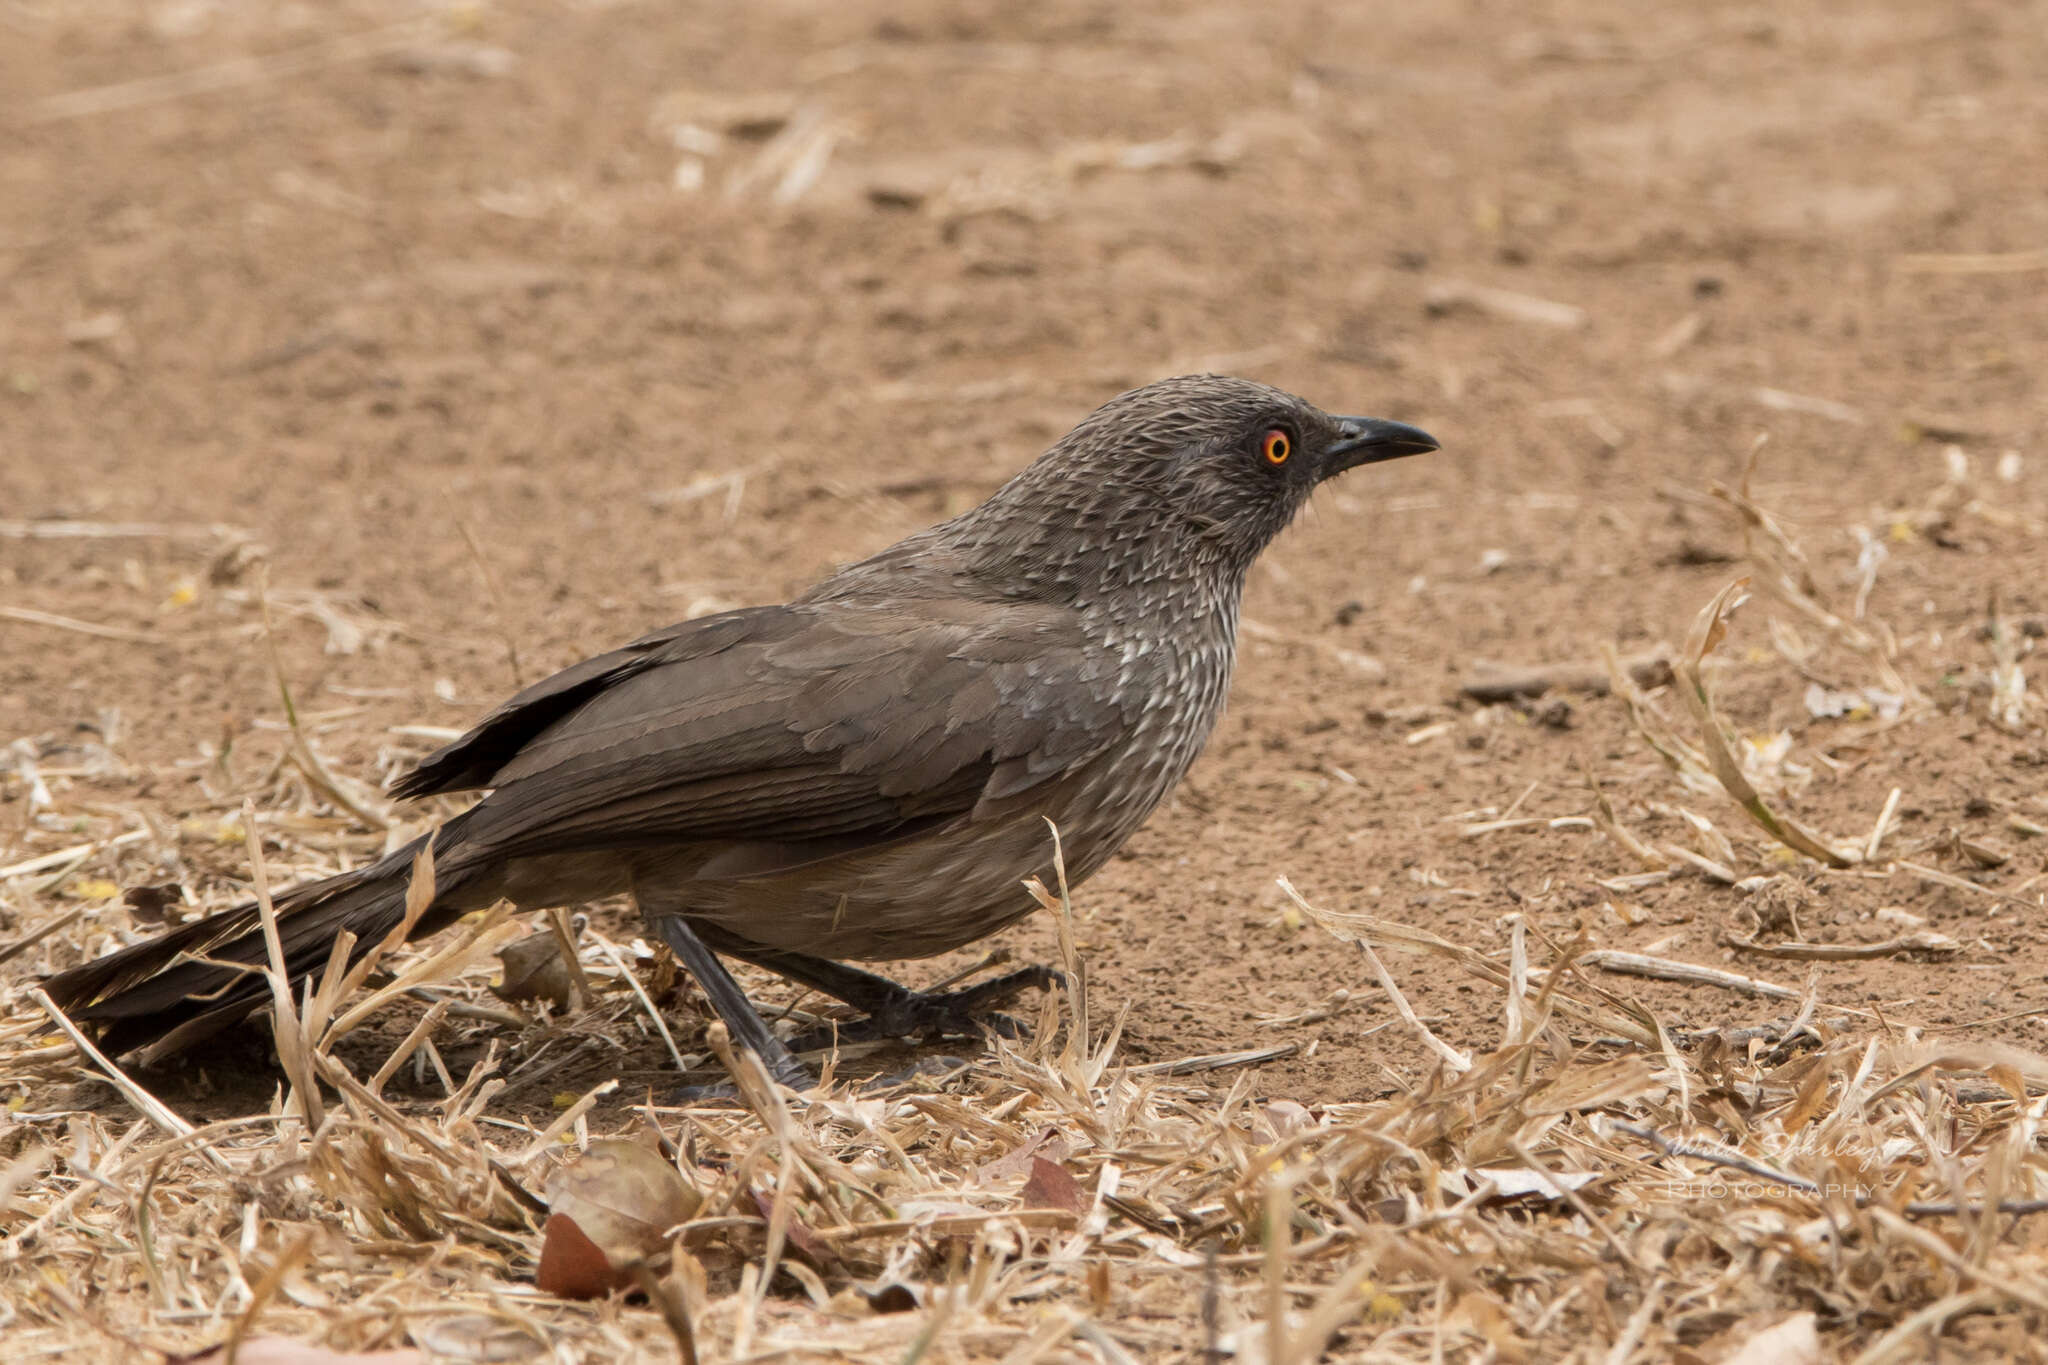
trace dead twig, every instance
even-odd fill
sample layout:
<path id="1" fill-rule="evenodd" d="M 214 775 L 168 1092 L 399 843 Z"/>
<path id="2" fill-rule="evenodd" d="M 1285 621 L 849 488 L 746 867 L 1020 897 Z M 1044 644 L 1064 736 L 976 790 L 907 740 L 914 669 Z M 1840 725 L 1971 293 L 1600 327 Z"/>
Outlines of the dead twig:
<path id="1" fill-rule="evenodd" d="M 31 126 L 119 111 L 284 79 L 345 63 L 367 60 L 410 46 L 434 34 L 436 18 L 410 20 L 261 57 L 240 57 L 192 69 L 43 97 L 31 105 L 22 120 Z"/>
<path id="2" fill-rule="evenodd" d="M 1723 941 L 1730 947 L 1777 959 L 1815 961 L 1857 961 L 1916 954 L 1947 956 L 1962 951 L 1963 944 L 1946 935 L 1923 929 L 1874 944 L 1827 944 L 1796 942 L 1763 943 L 1754 939 L 1725 935 Z"/>
<path id="3" fill-rule="evenodd" d="M 1612 950 L 1596 950 L 1585 954 L 1579 960 L 1585 965 L 1614 973 L 1731 990 L 1746 995 L 1782 999 L 1798 999 L 1801 993 L 1790 988 L 1720 969 L 1650 955 Z"/>
<path id="4" fill-rule="evenodd" d="M 1475 658 L 1466 677 L 1459 685 L 1460 694 L 1473 700 L 1490 704 L 1537 697 L 1552 691 L 1572 691 L 1605 696 L 1613 689 L 1610 674 L 1605 662 L 1518 666 Z M 1669 652 L 1662 649 L 1622 659 L 1620 665 L 1639 688 L 1649 689 L 1667 685 L 1674 679 Z"/>

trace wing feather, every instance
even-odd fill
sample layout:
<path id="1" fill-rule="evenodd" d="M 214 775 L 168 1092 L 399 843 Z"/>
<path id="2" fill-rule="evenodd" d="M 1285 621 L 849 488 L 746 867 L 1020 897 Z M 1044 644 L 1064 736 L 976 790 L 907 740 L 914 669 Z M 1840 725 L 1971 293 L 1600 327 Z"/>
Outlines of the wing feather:
<path id="1" fill-rule="evenodd" d="M 1091 643 L 1074 612 L 1045 604 L 965 604 L 947 601 L 868 607 L 831 600 L 736 612 L 675 627 L 557 674 L 520 694 L 395 786 L 403 795 L 493 787 L 466 819 L 464 842 L 474 857 L 509 857 L 695 843 L 757 845 L 754 853 L 721 856 L 720 864 L 774 869 L 835 849 L 906 836 L 1031 789 L 1101 753 L 1129 729 L 1142 688 L 1114 675 L 1116 657 Z"/>

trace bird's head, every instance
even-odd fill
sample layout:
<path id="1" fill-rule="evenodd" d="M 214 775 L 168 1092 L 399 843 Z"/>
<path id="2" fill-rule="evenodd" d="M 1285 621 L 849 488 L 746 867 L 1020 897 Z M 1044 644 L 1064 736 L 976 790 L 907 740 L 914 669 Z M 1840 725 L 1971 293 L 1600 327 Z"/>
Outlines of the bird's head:
<path id="1" fill-rule="evenodd" d="M 1416 427 L 1382 419 L 1332 415 L 1285 391 L 1237 377 L 1198 375 L 1161 380 L 1121 394 L 1098 408 L 1007 486 L 984 510 L 1007 504 L 1005 514 L 1062 523 L 1067 531 L 1084 531 L 1112 574 L 1141 572 L 1144 546 L 1169 554 L 1175 546 L 1242 572 L 1290 521 L 1321 483 L 1360 465 L 1436 450 L 1440 443 Z"/>

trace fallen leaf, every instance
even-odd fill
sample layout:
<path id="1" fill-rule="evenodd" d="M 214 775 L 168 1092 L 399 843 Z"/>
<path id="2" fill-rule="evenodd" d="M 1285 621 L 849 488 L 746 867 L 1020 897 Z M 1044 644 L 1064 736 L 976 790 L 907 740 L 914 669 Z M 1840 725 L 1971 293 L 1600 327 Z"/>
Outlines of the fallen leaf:
<path id="1" fill-rule="evenodd" d="M 1021 1191 L 1024 1208 L 1059 1209 L 1080 1215 L 1086 1206 L 1086 1199 L 1072 1175 L 1061 1166 L 1040 1157 L 1033 1157 L 1030 1176 Z"/>
<path id="2" fill-rule="evenodd" d="M 558 939 L 550 932 L 539 932 L 518 940 L 500 951 L 501 979 L 489 986 L 493 993 L 510 1004 L 544 999 L 559 1010 L 567 1010 L 573 998 L 572 975 L 562 958 Z"/>
<path id="3" fill-rule="evenodd" d="M 650 1149 L 630 1140 L 608 1139 L 591 1143 L 583 1154 L 554 1172 L 546 1186 L 549 1211 L 535 1283 L 541 1290 L 573 1298 L 593 1297 L 625 1287 L 631 1281 L 630 1264 L 663 1248 L 667 1231 L 694 1215 L 702 1200 L 671 1163 Z"/>
<path id="4" fill-rule="evenodd" d="M 977 1179 L 984 1184 L 1014 1176 L 1027 1174 L 1034 1159 L 1042 1155 L 1047 1159 L 1057 1162 L 1064 1160 L 1069 1153 L 1069 1147 L 1063 1138 L 1058 1137 L 1056 1128 L 1047 1126 L 1028 1142 L 1001 1157 L 982 1165 L 977 1172 Z"/>
<path id="5" fill-rule="evenodd" d="M 549 1354 L 547 1345 L 516 1323 L 509 1323 L 481 1313 L 455 1315 L 412 1326 L 413 1338 L 436 1356 L 495 1365 L 531 1360 Z"/>
<path id="6" fill-rule="evenodd" d="M 625 1266 L 635 1258 L 629 1253 L 618 1264 L 584 1232 L 575 1219 L 568 1214 L 552 1213 L 544 1224 L 542 1249 L 535 1277 L 536 1287 L 569 1300 L 596 1298 L 630 1286 L 634 1277 Z"/>
<path id="7" fill-rule="evenodd" d="M 1306 1107 L 1294 1101 L 1285 1099 L 1276 1099 L 1267 1102 L 1264 1107 L 1265 1116 L 1269 1127 L 1276 1139 L 1282 1140 L 1314 1126 L 1314 1116 Z"/>
<path id="8" fill-rule="evenodd" d="M 1821 1359 L 1821 1345 L 1818 1337 L 1815 1314 L 1803 1311 L 1773 1326 L 1753 1333 L 1722 1360 L 1722 1365 L 1808 1365 Z"/>

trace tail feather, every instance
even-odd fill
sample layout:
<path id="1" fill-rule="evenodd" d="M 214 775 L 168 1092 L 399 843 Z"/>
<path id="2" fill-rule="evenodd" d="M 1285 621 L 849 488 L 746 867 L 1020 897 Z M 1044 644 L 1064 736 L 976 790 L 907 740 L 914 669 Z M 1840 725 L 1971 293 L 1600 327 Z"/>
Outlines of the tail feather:
<path id="1" fill-rule="evenodd" d="M 263 974 L 270 961 L 258 905 L 252 900 L 60 973 L 45 983 L 44 990 L 75 1019 L 100 1025 L 100 1045 L 113 1056 L 146 1049 L 151 1061 L 182 1051 L 270 1004 L 272 994 Z M 342 930 L 355 933 L 351 965 L 402 922 L 413 858 L 425 842 L 424 837 L 366 867 L 286 890 L 274 899 L 286 971 L 296 995 L 300 982 L 324 967 Z M 412 937 L 432 933 L 459 915 L 440 895 L 414 927 Z"/>

